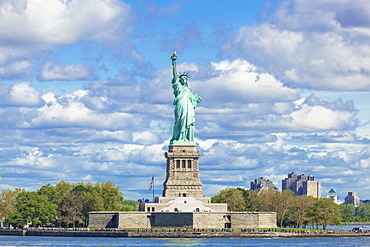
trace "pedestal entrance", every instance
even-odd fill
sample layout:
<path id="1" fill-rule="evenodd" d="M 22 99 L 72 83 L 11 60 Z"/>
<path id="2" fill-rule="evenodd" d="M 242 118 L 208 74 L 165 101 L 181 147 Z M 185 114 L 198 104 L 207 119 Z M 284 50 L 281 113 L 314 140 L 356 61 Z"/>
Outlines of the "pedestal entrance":
<path id="1" fill-rule="evenodd" d="M 199 178 L 199 169 L 198 160 L 200 156 L 200 152 L 196 151 L 196 146 L 191 146 L 169 145 L 169 151 L 164 154 L 167 160 L 166 176 L 166 180 L 163 184 L 164 187 L 162 195 L 164 197 L 203 197 L 202 184 Z"/>

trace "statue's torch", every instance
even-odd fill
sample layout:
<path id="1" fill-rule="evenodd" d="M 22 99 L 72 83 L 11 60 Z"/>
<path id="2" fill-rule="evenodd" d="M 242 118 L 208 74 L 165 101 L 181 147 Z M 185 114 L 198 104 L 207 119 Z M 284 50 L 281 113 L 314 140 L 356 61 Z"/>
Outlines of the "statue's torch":
<path id="1" fill-rule="evenodd" d="M 176 51 L 172 53 L 171 59 L 174 61 L 177 59 Z"/>

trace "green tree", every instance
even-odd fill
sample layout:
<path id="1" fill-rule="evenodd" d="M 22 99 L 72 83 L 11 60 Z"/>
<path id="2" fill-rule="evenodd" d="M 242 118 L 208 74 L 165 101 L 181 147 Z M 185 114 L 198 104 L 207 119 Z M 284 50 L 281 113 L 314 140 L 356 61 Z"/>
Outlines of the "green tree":
<path id="1" fill-rule="evenodd" d="M 138 201 L 131 200 L 127 200 L 127 199 L 123 201 L 123 204 L 121 209 L 119 210 L 122 211 L 138 211 L 139 209 L 139 205 Z"/>
<path id="2" fill-rule="evenodd" d="M 357 214 L 360 218 L 361 216 L 362 222 L 369 222 L 370 220 L 370 204 L 366 203 L 362 203 L 362 205 L 361 203 L 357 209 Z"/>
<path id="3" fill-rule="evenodd" d="M 272 190 L 268 190 L 269 194 L 273 196 L 271 198 L 268 203 L 267 201 L 268 208 L 267 206 L 266 211 L 269 211 L 276 212 L 277 220 L 279 226 L 281 227 L 287 224 L 287 220 L 292 211 L 292 206 L 295 199 L 294 194 L 291 190 L 285 190 L 281 192 L 276 191 Z"/>
<path id="4" fill-rule="evenodd" d="M 218 194 L 211 198 L 211 202 L 214 203 L 227 203 L 228 205 L 228 210 L 231 211 L 245 211 L 247 206 L 244 198 L 243 193 L 241 190 L 234 188 L 227 188 L 225 189 L 220 191 Z"/>
<path id="5" fill-rule="evenodd" d="M 49 184 L 42 186 L 38 191 L 37 189 L 37 194 L 44 196 L 48 201 L 53 201 L 54 196 L 55 192 L 55 187 L 50 184 Z"/>
<path id="6" fill-rule="evenodd" d="M 307 225 L 309 222 L 309 210 L 311 206 L 312 206 L 314 202 L 314 198 L 311 196 L 304 195 L 304 196 L 297 196 L 293 202 L 291 209 L 291 212 L 289 216 L 289 219 L 293 225 L 297 227 L 301 227 Z"/>
<path id="7" fill-rule="evenodd" d="M 333 200 L 330 198 L 315 198 L 314 202 L 309 210 L 310 220 L 313 224 L 318 226 L 322 225 L 324 230 L 326 230 L 327 226 L 331 224 L 338 225 L 340 225 L 342 220 L 340 210 L 337 204 L 335 204 Z"/>
<path id="8" fill-rule="evenodd" d="M 24 226 L 27 224 L 34 226 L 44 225 L 50 223 L 55 222 L 57 213 L 57 205 L 49 201 L 42 195 L 40 195 L 35 192 L 20 192 L 17 198 L 15 206 L 17 211 L 14 213 L 10 214 L 9 223 L 15 225 L 20 226 Z"/>
<path id="9" fill-rule="evenodd" d="M 88 213 L 92 211 L 117 211 L 121 210 L 123 204 L 122 203 L 124 199 L 122 192 L 119 191 L 119 187 L 114 185 L 110 181 L 106 183 L 94 183 L 96 184 L 88 183 L 79 183 L 72 191 L 76 192 L 81 196 L 82 200 L 83 209 L 82 210 L 82 220 L 87 224 L 88 217 Z"/>
<path id="10" fill-rule="evenodd" d="M 7 219 L 7 221 L 15 226 L 23 226 L 32 222 L 32 226 L 50 223 L 53 222 L 61 224 L 59 225 L 75 224 L 80 221 L 87 222 L 88 212 L 93 211 L 107 211 L 134 210 L 138 210 L 138 203 L 134 201 L 124 200 L 123 194 L 118 187 L 110 181 L 105 183 L 101 182 L 93 184 L 89 183 L 79 182 L 75 184 L 68 183 L 64 181 L 61 181 L 54 186 L 48 183 L 35 192 L 27 192 L 19 189 L 15 191 L 5 190 L 0 194 L 0 219 Z"/>
<path id="11" fill-rule="evenodd" d="M 57 183 L 54 188 L 54 193 L 51 197 L 52 202 L 58 206 L 57 215 L 57 222 L 60 227 L 63 224 L 65 224 L 62 219 L 61 210 L 62 203 L 65 198 L 70 192 L 73 189 L 74 185 L 70 183 L 68 183 L 64 181 L 61 181 Z M 42 191 L 45 191 L 41 189 L 39 189 Z"/>
<path id="12" fill-rule="evenodd" d="M 71 192 L 75 193 L 81 201 L 82 206 L 81 217 L 82 221 L 86 224 L 88 220 L 88 213 L 92 211 L 105 211 L 104 206 L 104 202 L 99 189 L 95 187 L 92 184 L 88 183 L 90 184 L 80 184 L 73 188 Z"/>
<path id="13" fill-rule="evenodd" d="M 253 211 L 261 211 L 264 207 L 262 200 L 258 197 L 258 193 L 257 192 L 253 190 L 249 190 L 248 197 L 249 197 L 250 205 L 250 210 Z"/>
<path id="14" fill-rule="evenodd" d="M 238 187 L 237 190 L 241 191 L 244 199 L 245 207 L 244 211 L 250 211 L 252 209 L 251 205 L 251 201 L 249 197 L 250 197 L 250 192 L 253 190 L 248 190 Z"/>
<path id="15" fill-rule="evenodd" d="M 68 183 L 64 181 L 59 181 L 55 186 L 54 190 L 54 194 L 52 198 L 52 202 L 53 202 L 59 206 L 61 205 L 61 203 L 69 192 L 76 186 L 74 184 Z"/>
<path id="16" fill-rule="evenodd" d="M 123 194 L 120 190 L 119 187 L 110 181 L 109 181 L 105 183 L 96 183 L 95 186 L 96 187 L 100 189 L 101 196 L 103 200 L 104 204 L 104 209 L 108 211 L 114 211 L 118 210 L 122 207 L 124 199 Z"/>
<path id="17" fill-rule="evenodd" d="M 264 190 L 259 193 L 250 193 L 250 197 L 252 208 L 258 211 L 265 211 L 276 212 L 277 222 L 280 227 L 288 224 L 288 218 L 292 211 L 292 206 L 295 200 L 293 192 L 289 190 L 285 190 L 280 192 L 273 190 Z"/>
<path id="18" fill-rule="evenodd" d="M 67 227 L 70 222 L 74 228 L 77 221 L 78 222 L 82 220 L 83 214 L 83 204 L 82 199 L 80 193 L 77 192 L 72 190 L 66 195 L 59 208 L 60 212 L 60 219 L 61 223 L 67 225 Z"/>
<path id="19" fill-rule="evenodd" d="M 343 222 L 352 222 L 354 221 L 355 209 L 354 204 L 340 204 L 339 207 L 341 214 L 341 215 Z"/>
<path id="20" fill-rule="evenodd" d="M 2 190 L 0 194 L 0 218 L 1 226 L 2 226 L 5 219 L 6 221 L 9 217 L 9 215 L 16 212 L 16 206 L 15 208 L 16 199 L 19 194 L 20 193 L 25 191 L 24 189 L 16 188 L 15 190 L 7 189 Z"/>

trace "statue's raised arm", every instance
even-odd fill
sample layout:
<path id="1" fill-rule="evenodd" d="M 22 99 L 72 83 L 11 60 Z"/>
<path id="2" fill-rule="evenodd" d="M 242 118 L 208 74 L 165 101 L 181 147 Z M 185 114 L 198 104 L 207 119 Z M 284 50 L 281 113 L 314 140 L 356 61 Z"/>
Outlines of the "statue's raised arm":
<path id="1" fill-rule="evenodd" d="M 173 71 L 173 76 L 172 83 L 173 91 L 175 98 L 173 102 L 175 106 L 174 112 L 175 114 L 175 120 L 173 132 L 173 136 L 171 140 L 170 145 L 195 145 L 194 140 L 195 109 L 197 105 L 201 100 L 201 95 L 197 94 L 193 95 L 192 91 L 188 85 L 188 73 L 183 73 L 178 76 L 176 65 L 177 56 L 175 51 L 171 56 Z"/>
<path id="2" fill-rule="evenodd" d="M 178 74 L 177 76 L 176 61 L 177 57 L 176 55 L 176 51 L 174 52 L 173 53 L 171 57 L 172 61 L 173 73 L 173 78 L 172 83 L 173 83 L 177 80 Z"/>

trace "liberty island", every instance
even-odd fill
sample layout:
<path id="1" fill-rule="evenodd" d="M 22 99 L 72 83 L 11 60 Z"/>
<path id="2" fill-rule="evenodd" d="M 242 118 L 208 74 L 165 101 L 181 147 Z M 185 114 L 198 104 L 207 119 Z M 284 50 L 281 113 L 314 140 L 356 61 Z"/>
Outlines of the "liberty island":
<path id="1" fill-rule="evenodd" d="M 210 228 L 218 229 L 223 228 L 277 228 L 276 212 L 229 212 L 226 203 L 211 203 L 211 198 L 203 196 L 202 184 L 199 177 L 199 159 L 201 155 L 197 148 L 194 140 L 195 116 L 195 109 L 203 97 L 199 94 L 193 94 L 188 82 L 189 74 L 185 72 L 180 75 L 177 71 L 177 55 L 175 51 L 171 56 L 173 77 L 171 84 L 175 98 L 173 102 L 174 108 L 174 122 L 172 138 L 169 144 L 168 150 L 165 154 L 166 162 L 166 178 L 163 184 L 163 191 L 161 197 L 155 197 L 154 202 L 148 202 L 140 203 L 139 212 L 89 212 L 89 228 L 120 228 L 124 229 L 131 228 L 168 228 L 172 227 L 179 228 L 197 229 Z"/>

